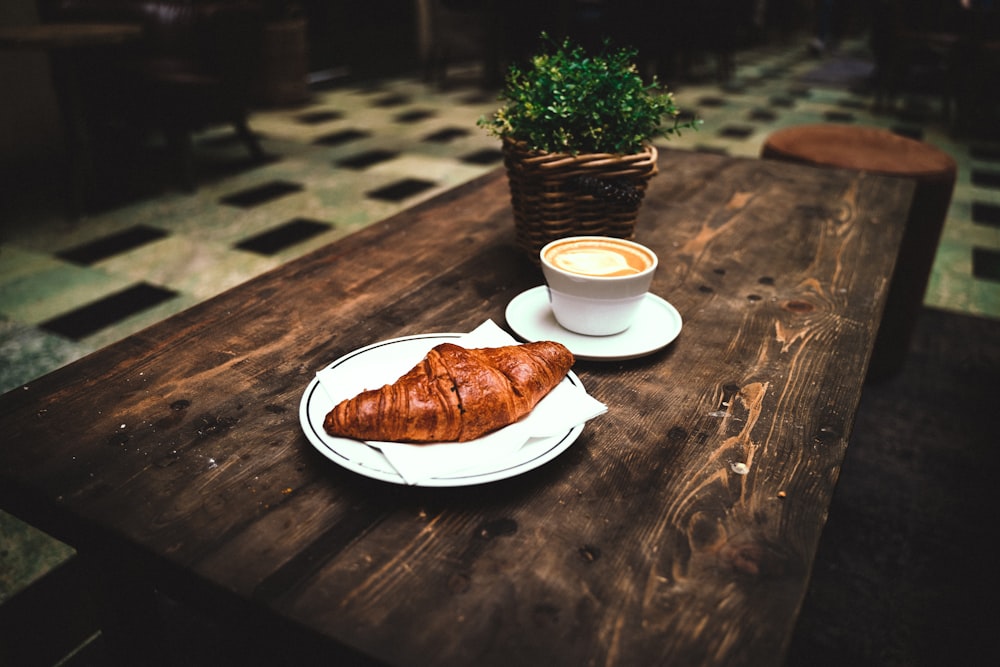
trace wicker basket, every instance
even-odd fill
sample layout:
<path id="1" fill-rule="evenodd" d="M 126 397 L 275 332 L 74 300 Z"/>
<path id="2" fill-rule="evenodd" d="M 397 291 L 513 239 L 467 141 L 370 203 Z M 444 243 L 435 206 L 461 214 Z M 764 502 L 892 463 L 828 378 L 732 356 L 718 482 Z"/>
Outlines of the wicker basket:
<path id="1" fill-rule="evenodd" d="M 649 144 L 643 152 L 631 155 L 593 154 L 574 155 L 529 151 L 521 144 L 506 139 L 503 145 L 504 161 L 508 176 L 515 222 L 517 244 L 538 264 L 540 249 L 551 240 L 576 235 L 596 235 L 632 239 L 639 208 L 649 180 L 657 173 L 657 149 Z"/>

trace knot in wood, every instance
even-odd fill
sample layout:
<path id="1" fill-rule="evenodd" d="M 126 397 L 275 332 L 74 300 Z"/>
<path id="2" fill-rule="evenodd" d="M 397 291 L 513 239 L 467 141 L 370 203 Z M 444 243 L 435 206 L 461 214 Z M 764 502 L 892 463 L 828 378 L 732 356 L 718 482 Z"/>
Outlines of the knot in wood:
<path id="1" fill-rule="evenodd" d="M 753 577 L 772 576 L 784 573 L 790 568 L 787 559 L 775 546 L 756 541 L 728 542 L 719 552 L 720 558 L 737 573 Z"/>
<path id="2" fill-rule="evenodd" d="M 201 417 L 201 424 L 197 430 L 197 435 L 201 437 L 216 436 L 225 434 L 238 423 L 239 418 L 235 417 L 209 416 L 206 415 Z"/>
<path id="3" fill-rule="evenodd" d="M 679 442 L 684 440 L 688 437 L 688 433 L 686 429 L 680 426 L 674 426 L 667 431 L 667 436 L 669 440 L 675 442 Z"/>
<path id="4" fill-rule="evenodd" d="M 578 551 L 582 559 L 587 563 L 591 563 L 599 559 L 601 555 L 601 551 L 598 547 L 591 545 L 583 545 Z"/>
<path id="5" fill-rule="evenodd" d="M 785 303 L 784 308 L 789 311 L 794 313 L 801 314 L 809 313 L 815 310 L 815 305 L 809 302 L 802 300 L 791 300 Z"/>

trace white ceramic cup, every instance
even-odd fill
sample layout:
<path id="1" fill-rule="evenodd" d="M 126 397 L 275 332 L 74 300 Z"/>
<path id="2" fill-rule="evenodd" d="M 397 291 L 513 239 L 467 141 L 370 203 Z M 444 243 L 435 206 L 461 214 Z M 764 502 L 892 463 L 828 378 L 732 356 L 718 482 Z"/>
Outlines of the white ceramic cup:
<path id="1" fill-rule="evenodd" d="M 600 236 L 575 236 L 550 242 L 540 250 L 540 259 L 544 277 L 548 288 L 551 307 L 556 320 L 563 328 L 576 333 L 592 336 L 613 335 L 626 330 L 631 326 L 651 284 L 658 262 L 656 254 L 648 248 L 632 241 Z"/>

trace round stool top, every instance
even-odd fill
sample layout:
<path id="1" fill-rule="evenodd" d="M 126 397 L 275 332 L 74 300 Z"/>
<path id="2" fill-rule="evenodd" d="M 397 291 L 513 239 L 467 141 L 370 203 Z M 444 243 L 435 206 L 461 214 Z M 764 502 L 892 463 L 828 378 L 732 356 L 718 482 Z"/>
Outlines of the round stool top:
<path id="1" fill-rule="evenodd" d="M 925 143 L 879 128 L 832 124 L 813 124 L 788 127 L 776 131 L 768 137 L 762 150 L 762 156 L 804 162 L 816 165 L 862 170 L 876 173 L 922 179 L 953 179 L 957 169 L 954 159 L 942 151 Z"/>

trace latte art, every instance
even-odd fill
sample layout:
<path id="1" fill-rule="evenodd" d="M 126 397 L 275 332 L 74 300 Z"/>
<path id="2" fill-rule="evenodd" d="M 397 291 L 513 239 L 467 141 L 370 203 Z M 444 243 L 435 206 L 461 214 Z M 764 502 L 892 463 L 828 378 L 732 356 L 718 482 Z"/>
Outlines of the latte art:
<path id="1" fill-rule="evenodd" d="M 621 277 L 639 274 L 649 269 L 655 261 L 647 253 L 631 244 L 606 238 L 598 239 L 588 238 L 570 240 L 552 245 L 545 253 L 545 259 L 552 265 L 560 270 L 580 275 L 598 277 Z"/>
<path id="2" fill-rule="evenodd" d="M 630 266 L 625 257 L 616 252 L 607 250 L 582 248 L 584 249 L 570 249 L 557 255 L 553 259 L 553 264 L 564 270 L 581 274 L 603 276 L 619 276 L 639 273 L 640 269 Z"/>

